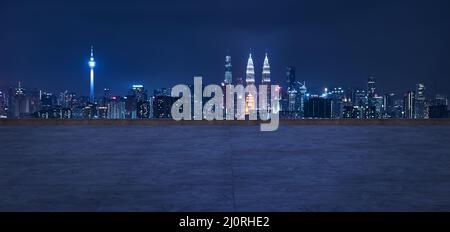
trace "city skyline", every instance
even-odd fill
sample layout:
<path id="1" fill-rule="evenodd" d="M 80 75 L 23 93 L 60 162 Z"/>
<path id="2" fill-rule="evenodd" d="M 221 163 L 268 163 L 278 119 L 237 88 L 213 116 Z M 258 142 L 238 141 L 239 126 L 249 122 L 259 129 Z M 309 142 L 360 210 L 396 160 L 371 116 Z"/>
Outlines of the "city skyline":
<path id="1" fill-rule="evenodd" d="M 215 5 L 202 0 L 191 3 L 178 2 L 174 4 L 156 2 L 152 4 L 140 1 L 125 5 L 112 1 L 107 4 L 99 1 L 80 2 L 64 4 L 47 0 L 39 3 L 31 1 L 3 1 L 0 10 L 0 16 L 5 25 L 0 42 L 0 87 L 3 91 L 20 81 L 26 86 L 41 88 L 54 92 L 70 89 L 82 95 L 88 95 L 85 78 L 89 69 L 85 66 L 87 49 L 92 43 L 95 47 L 98 63 L 96 69 L 96 89 L 108 88 L 118 92 L 134 83 L 140 83 L 151 88 L 168 87 L 189 81 L 195 74 L 200 74 L 210 83 L 220 83 L 223 78 L 223 59 L 228 53 L 233 59 L 232 72 L 234 78 L 243 78 L 250 48 L 255 59 L 255 75 L 259 75 L 265 53 L 269 51 L 271 62 L 271 78 L 273 82 L 283 82 L 286 66 L 296 66 L 298 78 L 306 81 L 310 90 L 318 91 L 325 87 L 353 87 L 364 86 L 367 77 L 376 76 L 379 89 L 400 94 L 414 88 L 417 83 L 425 83 L 429 93 L 450 95 L 449 39 L 449 1 L 410 1 L 406 4 L 395 1 L 379 1 L 372 3 L 350 0 L 340 3 L 333 1 L 286 1 L 282 4 L 262 3 L 258 1 L 247 1 L 243 3 L 232 1 L 219 1 Z"/>
<path id="2" fill-rule="evenodd" d="M 226 85 L 230 85 L 236 99 L 230 103 L 234 105 L 239 101 L 245 105 L 245 116 L 247 117 L 260 110 L 264 110 L 265 104 L 258 101 L 258 88 L 265 88 L 269 86 L 268 93 L 277 101 L 269 103 L 267 110 L 268 114 L 287 119 L 324 118 L 386 119 L 393 118 L 416 119 L 445 118 L 449 116 L 448 99 L 445 95 L 437 95 L 430 97 L 429 91 L 424 83 L 416 83 L 416 90 L 408 90 L 403 94 L 385 93 L 377 88 L 377 82 L 375 77 L 371 76 L 367 79 L 366 88 L 360 88 L 325 87 L 319 92 L 309 91 L 305 80 L 297 78 L 295 66 L 288 66 L 285 71 L 285 80 L 279 83 L 272 82 L 270 61 L 268 52 L 265 53 L 261 74 L 257 75 L 251 51 L 248 56 L 247 65 L 245 72 L 245 81 L 241 78 L 233 78 L 232 66 L 232 58 L 228 53 L 225 57 L 222 83 L 203 83 L 201 74 L 194 76 L 194 80 L 201 79 L 200 83 L 191 84 L 187 83 L 179 83 L 192 91 L 193 88 L 207 89 L 210 84 L 219 89 L 222 96 L 222 102 L 226 101 L 224 92 L 228 96 Z M 141 83 L 133 83 L 125 95 L 118 95 L 112 92 L 110 88 L 103 88 L 102 95 L 95 94 L 95 87 L 94 70 L 97 64 L 94 54 L 94 47 L 91 45 L 89 60 L 87 64 L 90 70 L 89 75 L 89 96 L 79 95 L 71 90 L 54 93 L 37 88 L 27 89 L 19 81 L 17 87 L 10 87 L 6 93 L 0 92 L 0 118 L 53 118 L 68 119 L 72 118 L 97 119 L 131 119 L 172 118 L 173 107 L 180 107 L 178 89 L 174 92 L 171 87 L 165 88 L 153 88 L 153 94 Z M 213 98 L 201 96 L 200 100 L 190 96 L 186 98 L 182 97 L 183 102 L 191 102 L 200 106 Z M 245 117 L 240 113 L 236 113 L 236 118 Z M 235 89 L 234 85 L 240 85 L 242 90 Z M 225 114 L 229 109 L 217 114 Z"/>
<path id="3" fill-rule="evenodd" d="M 254 52 L 250 49 L 247 60 L 245 70 L 235 70 L 232 59 L 236 59 L 230 55 L 229 49 L 225 54 L 225 65 L 222 71 L 222 75 L 217 83 L 210 82 L 208 77 L 205 77 L 209 84 L 216 84 L 227 83 L 228 79 L 232 81 L 227 84 L 238 84 L 242 80 L 248 84 L 263 82 L 266 77 L 271 82 L 279 84 L 283 87 L 286 87 L 286 68 L 293 67 L 297 70 L 296 66 L 286 66 L 283 74 L 273 79 L 271 73 L 272 68 L 269 64 L 269 54 L 266 49 L 262 59 L 257 59 L 257 63 L 261 63 L 259 68 L 255 66 L 253 60 Z M 98 63 L 94 59 L 94 44 L 89 47 L 90 56 L 86 60 L 89 68 L 88 72 L 80 83 L 88 82 L 89 88 L 84 88 L 79 92 L 75 91 L 76 88 L 62 88 L 55 90 L 50 89 L 44 86 L 29 86 L 20 80 L 0 90 L 6 93 L 9 88 L 16 87 L 20 83 L 25 86 L 52 93 L 57 93 L 67 91 L 76 93 L 82 96 L 88 96 L 92 99 L 102 95 L 105 89 L 111 90 L 110 85 L 100 86 L 97 85 L 94 79 L 94 69 Z M 311 94 L 321 94 L 326 89 L 340 88 L 345 89 L 365 89 L 367 78 L 379 78 L 373 75 L 369 75 L 365 77 L 361 77 L 360 83 L 349 85 L 341 84 L 320 86 L 317 88 L 317 83 L 312 82 L 297 76 L 297 79 L 308 83 L 308 86 L 312 84 L 316 89 L 308 87 Z M 405 88 L 395 90 L 390 92 L 385 90 L 380 91 L 379 86 L 376 92 L 372 92 L 380 96 L 386 94 L 392 94 L 400 95 L 412 90 L 419 84 L 426 85 L 427 87 L 426 95 L 429 97 L 439 95 L 450 96 L 444 93 L 438 92 L 428 87 L 430 84 L 425 81 L 416 83 L 405 83 Z M 164 88 L 171 88 L 171 86 L 152 86 L 146 85 L 147 81 L 143 79 L 130 82 L 126 84 L 119 89 L 113 89 L 113 95 L 125 95 L 127 91 L 135 85 L 141 85 L 149 87 L 153 90 Z M 191 78 L 196 75 L 202 76 L 201 72 L 186 78 L 186 82 L 182 82 L 182 84 L 193 84 Z M 249 71 L 252 80 L 248 81 L 249 76 Z M 378 87 L 381 83 L 377 81 Z M 173 86 L 181 83 L 174 83 Z M 210 78 L 215 80 L 219 78 Z M 265 62 L 260 62 L 262 60 Z M 87 92 L 87 94 L 82 93 Z"/>

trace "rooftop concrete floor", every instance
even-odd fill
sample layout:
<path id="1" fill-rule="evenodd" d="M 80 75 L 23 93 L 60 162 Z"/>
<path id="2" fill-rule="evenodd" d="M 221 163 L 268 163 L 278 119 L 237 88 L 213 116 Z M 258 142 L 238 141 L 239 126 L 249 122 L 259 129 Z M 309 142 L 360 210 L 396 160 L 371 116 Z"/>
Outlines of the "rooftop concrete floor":
<path id="1" fill-rule="evenodd" d="M 277 132 L 260 132 L 258 126 L 171 125 L 163 126 L 12 126 L 0 126 L 0 211 L 450 211 L 450 126 L 281 126 Z"/>

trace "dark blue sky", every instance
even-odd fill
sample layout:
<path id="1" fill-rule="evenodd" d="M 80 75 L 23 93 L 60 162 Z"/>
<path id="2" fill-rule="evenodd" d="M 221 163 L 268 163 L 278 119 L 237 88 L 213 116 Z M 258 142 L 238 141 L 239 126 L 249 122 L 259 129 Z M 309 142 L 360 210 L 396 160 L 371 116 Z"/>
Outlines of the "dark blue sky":
<path id="1" fill-rule="evenodd" d="M 69 89 L 87 96 L 89 75 L 87 63 L 90 43 L 95 45 L 97 62 L 96 87 L 99 93 L 101 88 L 110 87 L 116 94 L 123 94 L 132 83 L 142 83 L 149 89 L 172 86 L 179 83 L 190 83 L 194 74 L 203 74 L 205 83 L 219 83 L 223 78 L 225 54 L 228 48 L 232 56 L 234 77 L 245 77 L 245 66 L 249 51 L 253 50 L 258 82 L 260 78 L 264 52 L 268 51 L 270 55 L 273 81 L 284 82 L 285 66 L 292 65 L 297 66 L 297 78 L 306 81 L 308 87 L 317 90 L 325 86 L 364 87 L 368 76 L 375 75 L 380 93 L 393 92 L 401 93 L 414 87 L 417 82 L 424 82 L 432 94 L 436 92 L 450 95 L 450 0 L 383 0 L 371 1 L 344 0 L 236 1 L 232 0 L 170 1 L 84 1 L 40 1 L 0 0 L 0 88 L 4 89 L 20 80 L 27 86 L 53 91 Z"/>

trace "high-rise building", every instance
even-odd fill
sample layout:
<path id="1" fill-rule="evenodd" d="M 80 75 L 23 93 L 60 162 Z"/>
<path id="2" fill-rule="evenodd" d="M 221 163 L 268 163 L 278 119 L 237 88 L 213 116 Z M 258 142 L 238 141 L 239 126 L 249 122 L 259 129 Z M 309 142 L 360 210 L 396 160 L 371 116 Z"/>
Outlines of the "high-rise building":
<path id="1" fill-rule="evenodd" d="M 125 99 L 121 97 L 117 96 L 112 96 L 108 102 L 108 119 L 125 119 L 125 111 L 126 113 L 125 106 Z"/>
<path id="2" fill-rule="evenodd" d="M 414 91 L 408 91 L 404 96 L 404 118 L 409 119 L 413 119 L 414 117 L 414 103 L 415 95 Z"/>
<path id="3" fill-rule="evenodd" d="M 284 92 L 283 91 L 284 98 L 283 96 L 282 102 L 285 104 L 282 104 L 283 111 L 285 111 L 294 112 L 295 110 L 297 91 L 294 85 L 296 79 L 295 74 L 295 67 L 289 66 L 291 67 L 287 67 L 286 71 L 286 75 L 287 85 Z"/>
<path id="4" fill-rule="evenodd" d="M 248 60 L 246 71 L 246 84 L 249 85 L 254 85 L 255 83 L 255 76 L 254 65 L 251 53 L 250 54 Z"/>
<path id="5" fill-rule="evenodd" d="M 107 119 L 108 117 L 108 107 L 106 106 L 98 106 L 97 109 L 97 115 L 98 115 L 97 117 L 101 119 Z"/>
<path id="6" fill-rule="evenodd" d="M 376 91 L 375 84 L 375 79 L 374 77 L 370 77 L 368 78 L 367 89 L 367 95 L 369 99 L 375 97 L 375 89 Z"/>
<path id="7" fill-rule="evenodd" d="M 434 100 L 432 101 L 430 106 L 428 107 L 429 109 L 429 118 L 447 118 L 449 117 L 448 104 L 448 100 L 446 96 L 438 94 L 439 95 L 436 95 Z"/>
<path id="8" fill-rule="evenodd" d="M 155 89 L 153 93 L 153 96 L 171 96 L 171 89 L 169 88 L 157 88 L 159 89 Z"/>
<path id="9" fill-rule="evenodd" d="M 426 106 L 425 89 L 425 85 L 420 83 L 416 85 L 416 89 L 415 106 L 414 118 L 419 119 L 429 118 L 428 117 L 428 110 Z"/>
<path id="10" fill-rule="evenodd" d="M 7 109 L 6 98 L 5 94 L 1 91 L 0 92 L 0 118 L 7 118 Z"/>
<path id="11" fill-rule="evenodd" d="M 96 63 L 94 57 L 94 50 L 93 46 L 91 46 L 90 57 L 89 63 L 90 73 L 90 101 L 93 102 L 95 101 L 94 82 L 94 69 L 96 65 Z"/>
<path id="12" fill-rule="evenodd" d="M 387 94 L 384 96 L 383 105 L 383 118 L 395 118 L 394 104 L 394 100 L 395 94 L 393 93 L 389 94 Z"/>
<path id="13" fill-rule="evenodd" d="M 97 104 L 93 103 L 88 103 L 83 107 L 82 112 L 82 116 L 85 119 L 93 119 L 98 117 L 97 106 Z"/>
<path id="14" fill-rule="evenodd" d="M 288 66 L 286 70 L 287 86 L 288 87 L 293 83 L 296 81 L 296 71 L 295 67 L 291 66 Z"/>
<path id="15" fill-rule="evenodd" d="M 109 102 L 111 99 L 111 89 L 107 88 L 105 88 L 104 91 L 103 98 L 101 104 L 103 106 L 107 106 Z"/>
<path id="16" fill-rule="evenodd" d="M 305 105 L 305 117 L 308 118 L 331 118 L 331 99 L 324 98 L 322 97 L 316 96 L 308 99 Z"/>
<path id="17" fill-rule="evenodd" d="M 60 106 L 67 108 L 69 104 L 68 103 L 68 95 L 69 93 L 67 89 L 66 91 L 59 93 L 57 100 L 57 105 Z"/>
<path id="18" fill-rule="evenodd" d="M 377 118 L 376 111 L 377 111 L 376 108 L 375 103 L 376 105 L 375 99 L 374 99 L 376 95 L 375 92 L 375 79 L 374 77 L 370 77 L 368 78 L 367 87 L 367 92 L 366 90 L 367 98 L 367 104 L 365 108 L 365 118 Z"/>
<path id="19" fill-rule="evenodd" d="M 143 87 L 145 86 L 138 84 L 134 84 L 136 85 L 132 85 L 132 89 L 130 89 L 127 96 L 126 97 L 125 105 L 126 111 L 126 115 L 125 117 L 129 119 L 135 119 L 142 116 L 144 114 L 140 114 L 140 112 L 144 112 L 142 110 L 148 109 L 148 97 L 147 90 Z"/>
<path id="20" fill-rule="evenodd" d="M 246 71 L 246 82 L 247 86 L 250 86 L 255 84 L 255 74 L 254 65 L 251 53 L 250 54 L 248 60 Z M 253 95 L 247 93 L 246 95 L 245 102 L 246 102 L 245 109 L 245 113 L 248 114 L 250 113 L 248 112 L 254 112 L 255 109 L 256 111 L 256 107 L 254 103 L 255 96 L 251 96 Z"/>
<path id="21" fill-rule="evenodd" d="M 263 65 L 262 78 L 262 84 L 265 85 L 270 85 L 271 79 L 270 65 L 269 62 L 268 55 L 266 52 Z"/>
<path id="22" fill-rule="evenodd" d="M 224 83 L 225 85 L 229 85 L 232 84 L 232 71 L 231 56 L 229 55 L 228 54 L 225 58 L 225 72 Z"/>
<path id="23" fill-rule="evenodd" d="M 433 105 L 443 105 L 448 106 L 448 98 L 446 96 L 439 94 L 438 93 L 435 97 L 434 102 L 433 100 Z"/>
<path id="24" fill-rule="evenodd" d="M 148 96 L 147 91 L 144 87 L 143 85 L 134 85 L 133 84 L 132 89 L 130 92 L 132 95 L 136 96 L 136 101 L 146 101 L 148 100 Z"/>
<path id="25" fill-rule="evenodd" d="M 153 118 L 171 118 L 171 111 L 172 105 L 180 98 L 168 96 L 155 96 L 153 100 L 153 114 L 154 112 Z"/>
<path id="26" fill-rule="evenodd" d="M 56 105 L 55 102 L 55 96 L 51 93 L 46 92 L 42 92 L 41 95 L 40 100 L 41 98 L 41 106 L 43 109 L 47 109 L 52 107 Z"/>
<path id="27" fill-rule="evenodd" d="M 25 118 L 30 117 L 33 112 L 31 112 L 30 105 L 30 99 L 28 95 L 26 93 L 26 89 L 21 86 L 21 82 L 19 82 L 18 87 L 9 89 L 8 98 L 8 117 L 11 118 Z"/>
<path id="28" fill-rule="evenodd" d="M 329 97 L 332 101 L 332 110 L 331 115 L 332 113 L 332 118 L 341 118 L 343 114 L 343 105 L 344 107 L 343 101 L 345 98 L 345 92 L 343 88 L 341 87 L 337 87 L 329 90 L 328 95 L 328 99 Z"/>
<path id="29" fill-rule="evenodd" d="M 381 96 L 379 96 L 375 95 L 372 100 L 373 104 L 373 108 L 375 109 L 375 113 L 374 113 L 372 118 L 382 118 L 384 106 L 384 98 Z"/>
<path id="30" fill-rule="evenodd" d="M 150 107 L 151 105 L 149 101 L 147 100 L 145 101 L 139 101 L 137 104 L 137 118 L 140 119 L 146 119 L 150 118 L 150 111 L 151 113 Z"/>

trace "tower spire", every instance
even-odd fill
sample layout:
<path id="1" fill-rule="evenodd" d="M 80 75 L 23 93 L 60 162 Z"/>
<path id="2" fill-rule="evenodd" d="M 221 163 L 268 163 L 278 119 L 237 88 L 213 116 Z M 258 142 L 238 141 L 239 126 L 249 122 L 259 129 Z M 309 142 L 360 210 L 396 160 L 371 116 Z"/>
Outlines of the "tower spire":
<path id="1" fill-rule="evenodd" d="M 255 82 L 255 77 L 254 66 L 251 52 L 249 55 L 247 66 L 246 73 L 246 79 L 247 85 L 254 84 Z"/>
<path id="2" fill-rule="evenodd" d="M 263 84 L 267 84 L 270 83 L 271 79 L 270 66 L 267 52 L 266 52 L 264 61 L 263 66 L 262 78 L 262 82 Z"/>
<path id="3" fill-rule="evenodd" d="M 96 65 L 96 63 L 94 57 L 94 49 L 92 45 L 91 46 L 90 54 L 91 53 L 90 59 L 88 65 L 89 63 L 90 71 L 90 101 L 93 102 L 94 102 L 95 98 L 94 93 L 94 69 Z"/>

